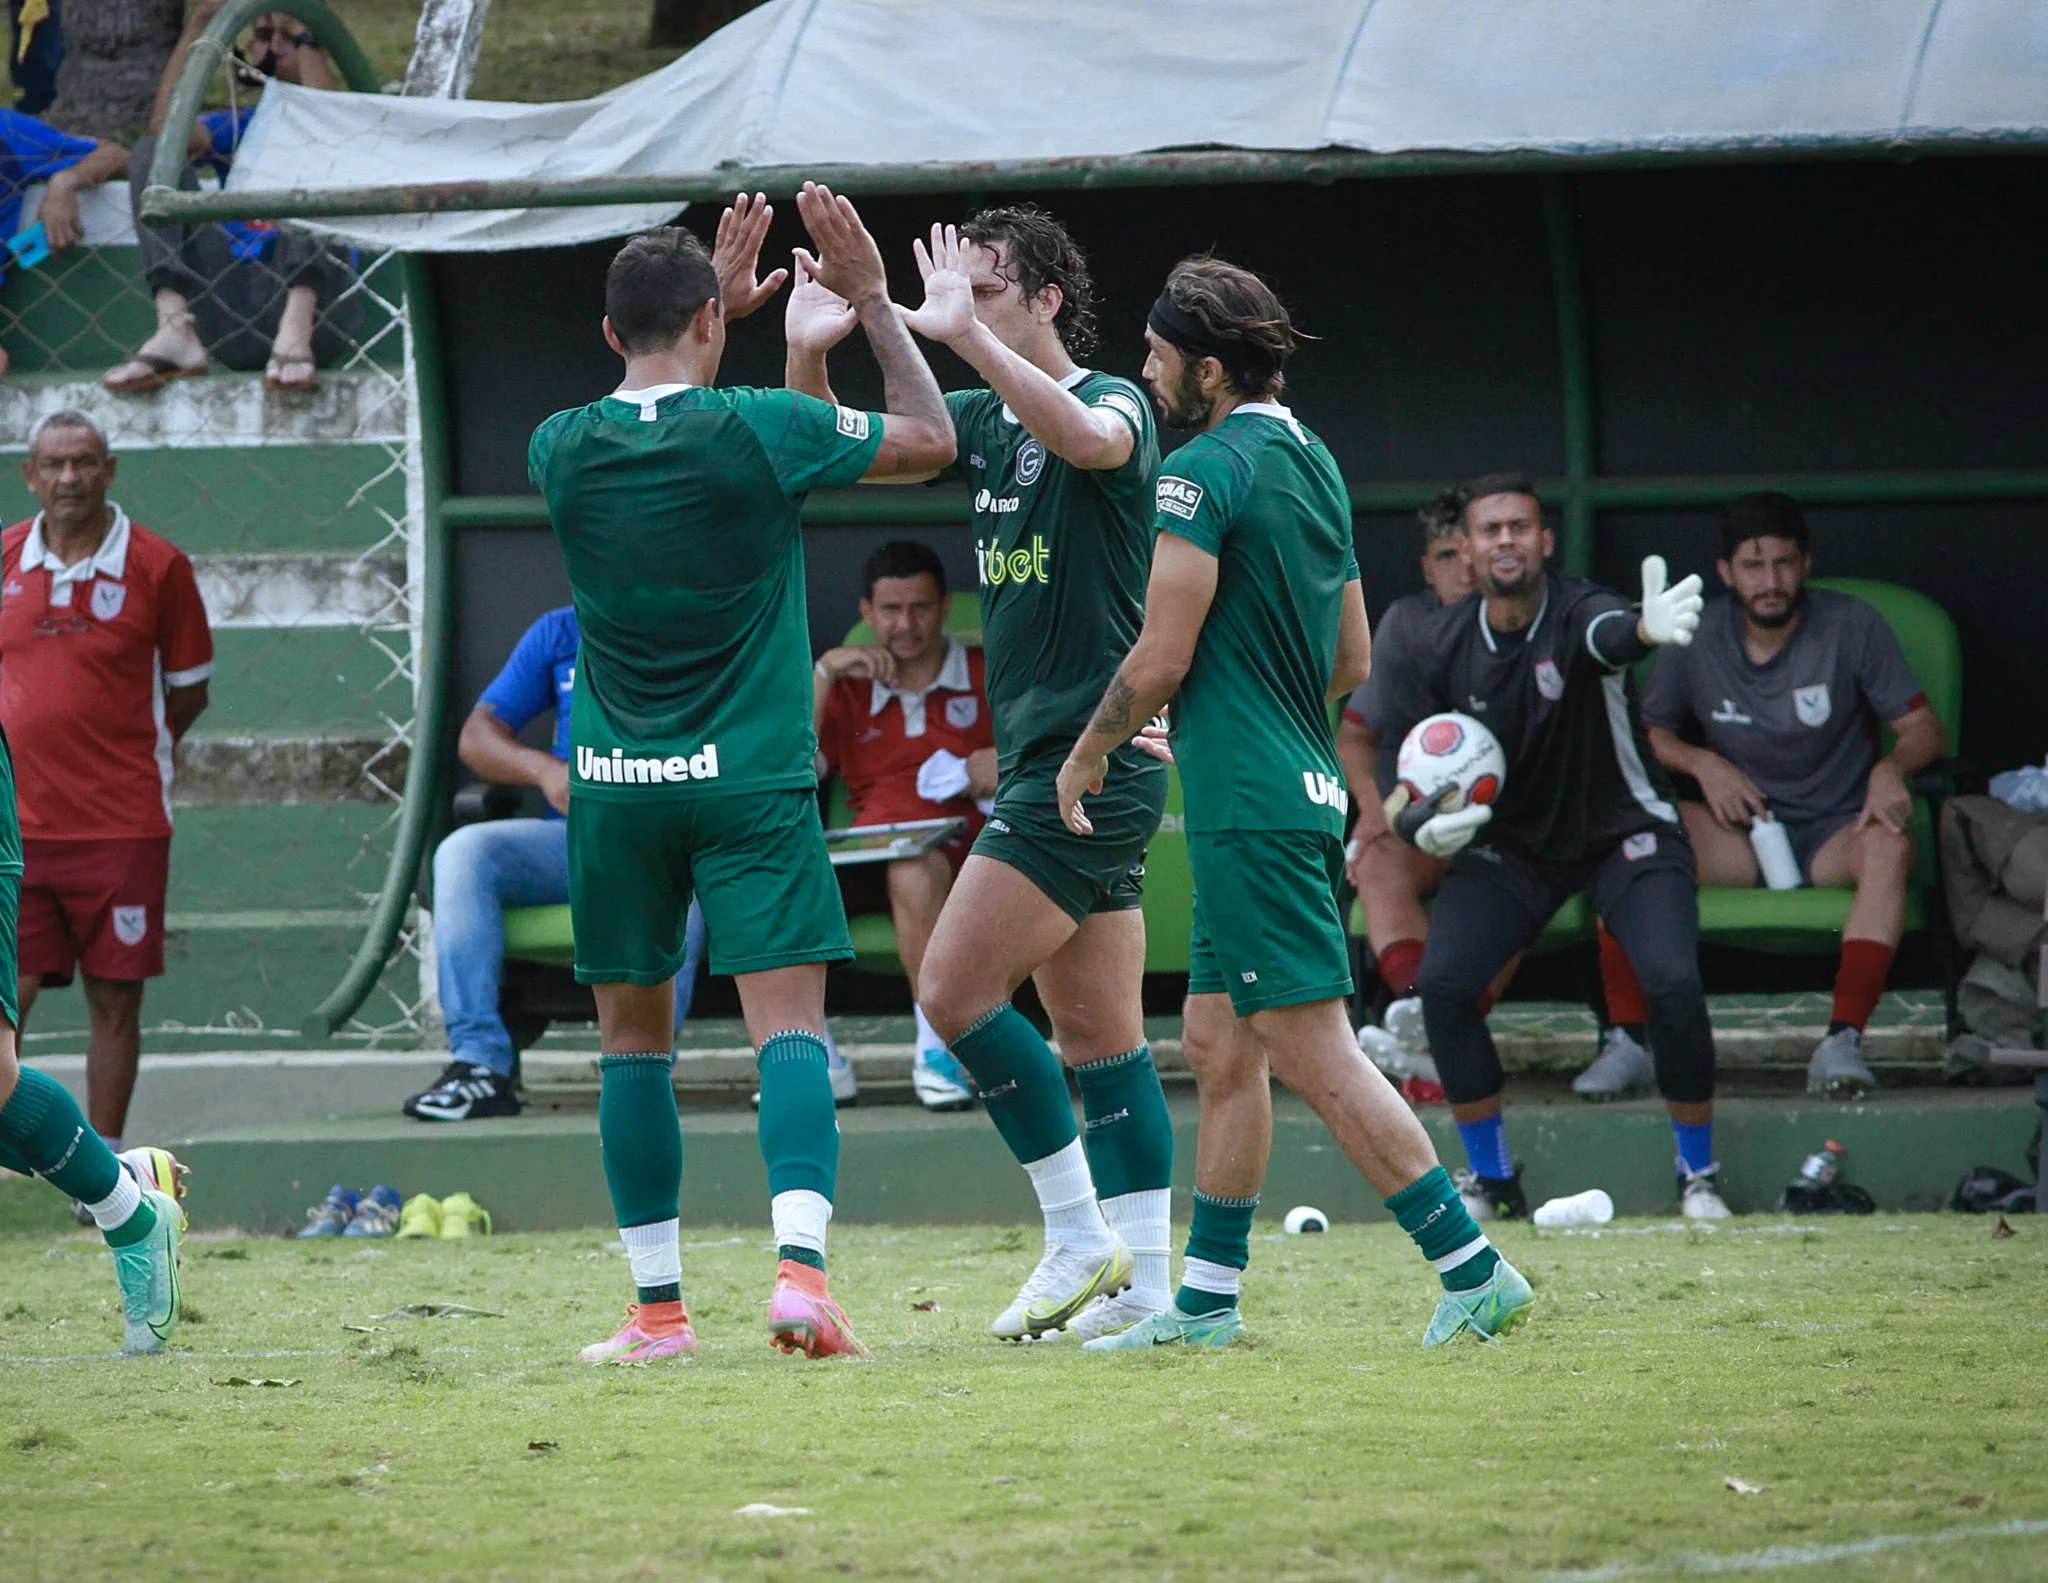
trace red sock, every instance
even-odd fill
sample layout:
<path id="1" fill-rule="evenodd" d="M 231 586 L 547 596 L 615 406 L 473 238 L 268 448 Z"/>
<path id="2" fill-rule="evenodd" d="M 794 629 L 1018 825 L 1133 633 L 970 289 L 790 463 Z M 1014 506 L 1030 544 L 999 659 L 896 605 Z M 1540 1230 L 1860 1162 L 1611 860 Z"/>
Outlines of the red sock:
<path id="1" fill-rule="evenodd" d="M 1852 938 L 1844 940 L 1837 976 L 1834 984 L 1832 1020 L 1861 1030 L 1865 1028 L 1883 990 L 1895 952 L 1895 946 L 1871 939 Z"/>
<path id="2" fill-rule="evenodd" d="M 1404 998 L 1413 995 L 1426 944 L 1420 940 L 1403 939 L 1392 942 L 1379 953 L 1379 975 L 1395 998 Z"/>
<path id="3" fill-rule="evenodd" d="M 1600 971 L 1610 1024 L 1642 1025 L 1649 1021 L 1649 1013 L 1647 999 L 1625 951 L 1617 939 L 1601 924 L 1597 932 Z"/>

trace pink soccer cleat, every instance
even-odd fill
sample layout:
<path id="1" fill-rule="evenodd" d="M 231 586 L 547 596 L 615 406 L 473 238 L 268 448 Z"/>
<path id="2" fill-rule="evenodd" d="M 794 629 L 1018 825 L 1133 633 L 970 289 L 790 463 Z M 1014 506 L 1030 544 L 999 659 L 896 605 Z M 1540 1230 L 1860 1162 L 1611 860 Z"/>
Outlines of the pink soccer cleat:
<path id="1" fill-rule="evenodd" d="M 828 1294 L 824 1272 L 792 1261 L 782 1261 L 769 1309 L 770 1343 L 791 1355 L 799 1351 L 811 1359 L 835 1356 L 870 1358 L 869 1350 L 855 1337 L 844 1313 Z"/>
<path id="2" fill-rule="evenodd" d="M 579 1360 L 591 1364 L 648 1362 L 691 1355 L 697 1342 L 681 1302 L 628 1306 L 626 1324 L 615 1336 L 582 1349 Z"/>

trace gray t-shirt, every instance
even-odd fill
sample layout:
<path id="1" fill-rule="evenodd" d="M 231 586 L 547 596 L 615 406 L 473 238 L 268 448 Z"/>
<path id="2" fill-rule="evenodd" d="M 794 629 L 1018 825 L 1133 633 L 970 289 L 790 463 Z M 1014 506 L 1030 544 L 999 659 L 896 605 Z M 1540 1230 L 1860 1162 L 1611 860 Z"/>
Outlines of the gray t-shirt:
<path id="1" fill-rule="evenodd" d="M 1377 733 L 1381 739 L 1374 769 L 1382 798 L 1392 791 L 1396 780 L 1395 765 L 1401 743 L 1399 737 L 1390 738 L 1388 728 L 1394 717 L 1393 682 L 1402 665 L 1415 663 L 1412 635 L 1422 619 L 1442 608 L 1435 591 L 1425 587 L 1402 596 L 1389 604 L 1372 633 L 1371 669 L 1368 678 L 1345 700 L 1344 717 Z"/>
<path id="2" fill-rule="evenodd" d="M 1926 699 L 1887 624 L 1873 607 L 1847 594 L 1808 587 L 1797 628 L 1783 648 L 1763 665 L 1753 664 L 1743 646 L 1741 606 L 1730 593 L 1709 600 L 1693 645 L 1662 648 L 1641 698 L 1641 712 L 1646 725 L 1678 731 L 1688 715 L 1699 723 L 1707 747 L 1749 774 L 1778 816 L 1797 821 L 1852 813 L 1861 807 L 1876 752 L 1879 725 L 1898 719 Z"/>

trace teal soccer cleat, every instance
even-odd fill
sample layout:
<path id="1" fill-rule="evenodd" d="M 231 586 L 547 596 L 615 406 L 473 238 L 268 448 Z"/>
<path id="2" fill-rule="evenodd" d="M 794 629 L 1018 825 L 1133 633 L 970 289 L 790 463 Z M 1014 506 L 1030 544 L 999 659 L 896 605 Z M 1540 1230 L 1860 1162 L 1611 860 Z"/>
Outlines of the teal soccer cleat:
<path id="1" fill-rule="evenodd" d="M 1467 1330 L 1483 1340 L 1498 1343 L 1500 1337 L 1515 1328 L 1529 1316 L 1534 1295 L 1528 1281 L 1503 1258 L 1484 1284 L 1466 1291 L 1444 1291 L 1421 1343 L 1425 1347 L 1440 1347 Z"/>
<path id="2" fill-rule="evenodd" d="M 1083 1350 L 1093 1352 L 1148 1349 L 1155 1346 L 1174 1344 L 1222 1348 L 1228 1346 L 1242 1333 L 1243 1323 L 1238 1309 L 1234 1307 L 1207 1314 L 1190 1316 L 1171 1304 L 1166 1309 L 1142 1319 L 1126 1328 L 1085 1342 Z"/>
<path id="3" fill-rule="evenodd" d="M 143 1196 L 156 1215 L 156 1226 L 137 1243 L 112 1250 L 122 1297 L 125 1353 L 142 1354 L 160 1352 L 181 1314 L 181 1293 L 178 1268 L 183 1213 L 170 1197 L 153 1189 L 145 1189 Z"/>

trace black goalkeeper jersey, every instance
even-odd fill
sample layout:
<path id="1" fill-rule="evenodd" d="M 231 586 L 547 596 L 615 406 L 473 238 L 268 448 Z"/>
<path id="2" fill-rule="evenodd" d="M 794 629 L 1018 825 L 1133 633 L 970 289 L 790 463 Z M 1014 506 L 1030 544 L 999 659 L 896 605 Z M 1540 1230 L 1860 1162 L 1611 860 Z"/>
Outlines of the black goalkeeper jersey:
<path id="1" fill-rule="evenodd" d="M 1611 590 L 1582 579 L 1548 575 L 1546 594 L 1535 622 L 1521 632 L 1497 633 L 1486 623 L 1484 599 L 1477 593 L 1414 622 L 1387 678 L 1387 737 L 1398 744 L 1419 719 L 1444 711 L 1464 712 L 1487 724 L 1506 750 L 1506 782 L 1479 841 L 1511 847 L 1539 860 L 1568 863 L 1600 857 L 1631 834 L 1678 826 L 1678 811 L 1669 781 L 1648 748 L 1629 667 L 1648 651 L 1636 633 L 1635 607 Z"/>

